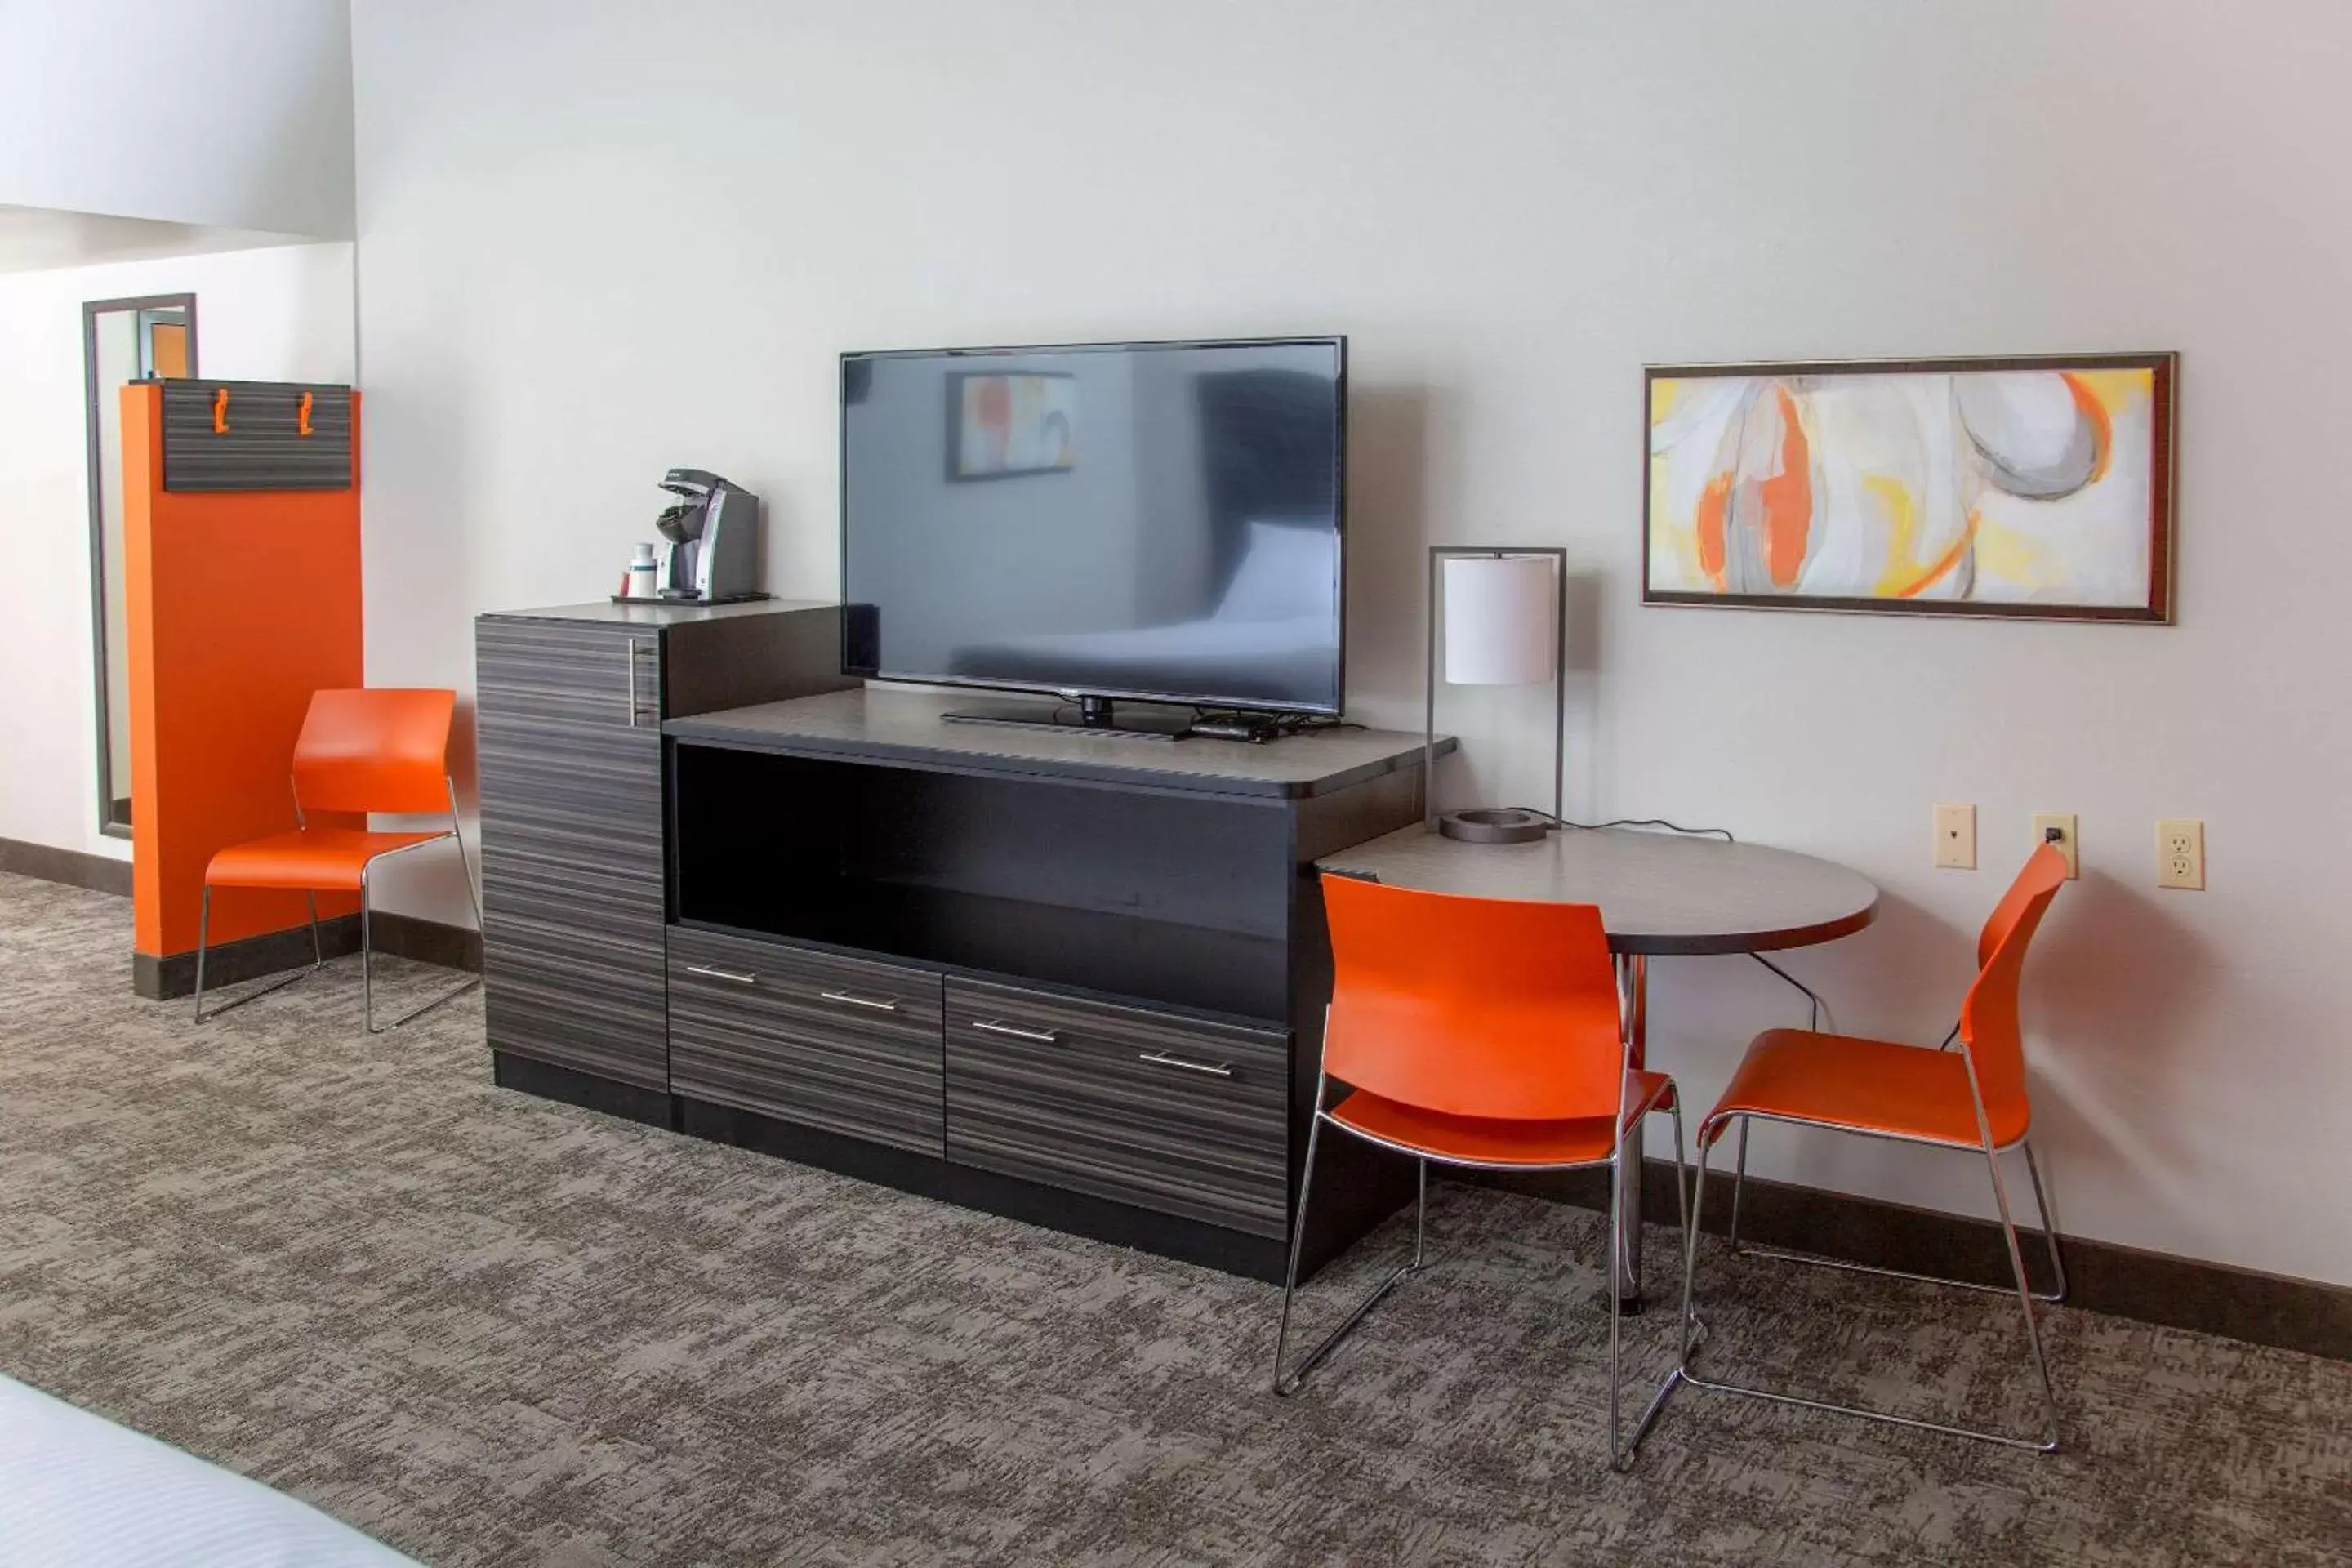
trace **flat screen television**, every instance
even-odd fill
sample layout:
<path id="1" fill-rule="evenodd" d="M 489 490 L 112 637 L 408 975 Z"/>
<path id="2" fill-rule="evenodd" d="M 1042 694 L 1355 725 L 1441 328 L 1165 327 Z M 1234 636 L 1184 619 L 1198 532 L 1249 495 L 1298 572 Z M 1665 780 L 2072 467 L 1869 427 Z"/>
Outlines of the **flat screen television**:
<path id="1" fill-rule="evenodd" d="M 1292 714 L 1339 713 L 1343 683 L 1345 339 L 1325 338 L 848 353 L 842 360 L 841 512 L 845 672 L 866 677 L 1059 694 L 1066 721 L 1124 727 L 1135 715 L 1112 718 L 1110 699 Z"/>

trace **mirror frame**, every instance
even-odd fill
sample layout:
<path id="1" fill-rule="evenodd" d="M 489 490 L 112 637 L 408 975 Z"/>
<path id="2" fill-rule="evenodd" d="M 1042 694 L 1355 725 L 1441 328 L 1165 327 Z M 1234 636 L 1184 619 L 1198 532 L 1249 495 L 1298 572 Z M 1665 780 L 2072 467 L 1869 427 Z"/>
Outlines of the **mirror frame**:
<path id="1" fill-rule="evenodd" d="M 196 295 L 182 293 L 88 301 L 82 305 L 90 595 L 99 828 L 102 836 L 127 838 L 132 836 L 131 824 L 115 821 L 108 671 L 105 513 L 103 504 L 104 455 L 101 451 L 98 355 L 98 319 L 102 313 L 132 312 L 146 310 L 176 310 L 184 312 L 187 338 L 187 376 L 194 379 L 199 373 Z M 114 650 L 116 657 L 125 657 L 127 650 Z"/>

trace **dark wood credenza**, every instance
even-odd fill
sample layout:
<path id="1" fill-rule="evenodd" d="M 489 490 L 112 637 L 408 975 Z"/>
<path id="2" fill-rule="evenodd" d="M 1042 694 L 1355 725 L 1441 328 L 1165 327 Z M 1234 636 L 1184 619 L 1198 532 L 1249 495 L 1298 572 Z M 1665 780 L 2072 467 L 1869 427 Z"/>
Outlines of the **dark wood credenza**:
<path id="1" fill-rule="evenodd" d="M 970 700 L 844 681 L 834 607 L 771 604 L 702 611 L 613 605 L 483 616 L 478 627 L 488 1037 L 499 1082 L 967 1205 L 1267 1279 L 1280 1278 L 1306 1141 L 1330 980 L 1315 860 L 1420 818 L 1421 737 L 1349 729 L 1265 744 L 1016 731 L 943 722 L 940 713 Z M 1411 1195 L 1408 1165 L 1343 1140 L 1326 1152 L 1305 1266 L 1333 1254 Z"/>

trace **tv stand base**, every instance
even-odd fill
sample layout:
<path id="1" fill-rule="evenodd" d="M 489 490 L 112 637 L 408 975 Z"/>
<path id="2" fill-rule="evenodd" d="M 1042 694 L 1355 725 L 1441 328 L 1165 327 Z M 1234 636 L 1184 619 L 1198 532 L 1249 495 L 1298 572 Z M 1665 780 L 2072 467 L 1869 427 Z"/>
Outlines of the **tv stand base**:
<path id="1" fill-rule="evenodd" d="M 1152 708 L 1115 711 L 1113 699 L 1086 697 L 1049 705 L 1043 703 L 1004 704 L 941 713 L 942 721 L 1069 732 L 1079 731 L 1156 741 L 1183 740 L 1191 729 L 1193 718 L 1188 710 Z"/>

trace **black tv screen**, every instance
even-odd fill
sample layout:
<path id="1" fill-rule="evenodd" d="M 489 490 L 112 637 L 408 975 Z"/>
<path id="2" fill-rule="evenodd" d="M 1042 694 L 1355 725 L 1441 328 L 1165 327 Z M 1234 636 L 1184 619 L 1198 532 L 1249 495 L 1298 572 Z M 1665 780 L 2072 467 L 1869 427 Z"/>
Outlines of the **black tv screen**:
<path id="1" fill-rule="evenodd" d="M 842 536 L 846 671 L 870 677 L 1285 711 L 1338 713 L 1342 688 L 1345 339 L 851 353 L 842 360 Z"/>

